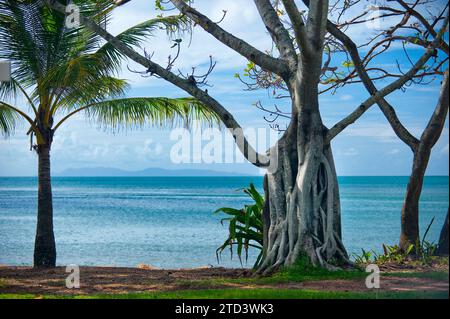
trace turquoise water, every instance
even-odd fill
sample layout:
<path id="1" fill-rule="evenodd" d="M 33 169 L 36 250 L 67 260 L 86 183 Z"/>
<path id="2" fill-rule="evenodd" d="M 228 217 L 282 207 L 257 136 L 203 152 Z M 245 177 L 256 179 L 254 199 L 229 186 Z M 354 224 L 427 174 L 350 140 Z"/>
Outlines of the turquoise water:
<path id="1" fill-rule="evenodd" d="M 249 201 L 242 193 L 235 191 L 253 182 L 261 189 L 262 177 L 166 177 L 74 178 L 58 177 L 53 179 L 54 192 L 55 232 L 58 256 L 57 263 L 61 265 L 74 264 L 87 265 L 132 266 L 143 263 L 166 268 L 191 267 L 217 264 L 215 250 L 226 238 L 226 228 L 220 224 L 220 216 L 211 214 L 217 208 L 227 206 L 238 208 Z M 342 209 L 343 239 L 349 252 L 357 252 L 362 248 L 379 250 L 382 243 L 397 243 L 399 234 L 401 205 L 407 181 L 407 177 L 341 177 L 340 182 Z M 32 260 L 36 218 L 37 187 L 35 178 L 0 178 L 0 264 L 17 265 L 30 265 Z M 427 177 L 421 201 L 421 227 L 423 232 L 433 216 L 437 217 L 429 233 L 429 240 L 437 240 L 449 204 L 448 187 L 448 177 Z M 224 254 L 219 266 L 239 266 L 239 260 L 230 260 L 229 254 Z"/>

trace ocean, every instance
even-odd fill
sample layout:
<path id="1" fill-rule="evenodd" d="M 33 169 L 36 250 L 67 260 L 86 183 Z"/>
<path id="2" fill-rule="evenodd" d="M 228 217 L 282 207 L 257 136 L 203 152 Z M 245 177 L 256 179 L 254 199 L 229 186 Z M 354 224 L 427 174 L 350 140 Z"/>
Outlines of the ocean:
<path id="1" fill-rule="evenodd" d="M 214 215 L 213 211 L 223 206 L 239 208 L 250 201 L 239 189 L 253 183 L 261 190 L 263 177 L 82 177 L 54 177 L 53 182 L 55 235 L 57 247 L 57 265 L 129 266 L 134 267 L 141 263 L 163 268 L 199 267 L 208 265 L 232 267 L 242 267 L 235 255 L 232 260 L 228 251 L 224 252 L 218 264 L 215 250 L 227 237 L 227 227 L 220 224 L 221 215 Z M 407 177 L 340 177 L 343 236 L 344 244 L 350 254 L 360 252 L 362 248 L 380 251 L 382 243 L 393 244 L 398 242 L 400 226 L 400 215 Z M 0 265 L 31 265 L 36 223 L 37 199 L 37 178 L 0 177 Z M 437 241 L 449 204 L 449 177 L 426 177 L 420 205 L 420 219 L 422 234 L 434 216 L 435 220 L 430 230 L 427 240 Z M 252 251 L 247 265 L 244 261 L 243 266 L 251 267 L 256 253 Z"/>

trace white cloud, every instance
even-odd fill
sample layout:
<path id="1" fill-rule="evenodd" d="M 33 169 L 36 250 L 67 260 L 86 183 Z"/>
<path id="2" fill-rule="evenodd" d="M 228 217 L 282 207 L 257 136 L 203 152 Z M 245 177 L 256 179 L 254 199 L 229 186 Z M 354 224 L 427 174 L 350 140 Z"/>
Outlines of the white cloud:
<path id="1" fill-rule="evenodd" d="M 400 153 L 400 150 L 398 149 L 393 149 L 387 152 L 389 153 L 387 154 L 391 155 L 395 155 Z"/>
<path id="2" fill-rule="evenodd" d="M 347 156 L 355 156 L 359 154 L 359 151 L 356 149 L 352 147 L 353 148 L 350 148 L 342 152 L 342 155 Z"/>
<path id="3" fill-rule="evenodd" d="M 441 149 L 441 153 L 445 154 L 445 155 L 449 156 L 449 143 L 448 143 Z"/>
<path id="4" fill-rule="evenodd" d="M 207 15 L 214 21 L 220 20 L 223 15 L 223 10 L 227 11 L 226 15 L 220 26 L 232 34 L 249 42 L 254 46 L 263 51 L 271 49 L 271 39 L 260 19 L 253 3 L 244 6 L 240 0 L 220 0 L 213 3 L 206 1 L 195 1 L 195 8 Z M 195 27 L 192 38 L 186 35 L 182 44 L 180 57 L 175 66 L 181 69 L 183 73 L 190 72 L 192 67 L 198 67 L 198 72 L 208 68 L 210 54 L 217 63 L 215 72 L 245 68 L 246 59 L 225 46 L 199 27 Z M 117 9 L 113 15 L 110 32 L 117 34 L 138 23 L 154 18 L 157 14 L 153 8 L 153 4 L 146 0 L 136 0 L 130 4 Z M 172 44 L 163 31 L 155 33 L 155 37 L 148 38 L 142 45 L 148 53 L 155 52 L 153 60 L 163 66 L 167 64 L 168 56 L 175 54 L 174 49 L 170 48 Z M 132 70 L 143 71 L 142 67 L 134 62 L 126 61 L 120 76 L 130 80 L 134 86 L 152 86 L 155 82 L 127 70 L 127 64 Z M 177 10 L 166 14 L 176 14 Z"/>
<path id="5" fill-rule="evenodd" d="M 52 152 L 54 172 L 60 171 L 70 167 L 107 166 L 136 170 L 152 166 L 164 167 L 169 165 L 168 155 L 171 143 L 168 138 L 168 132 L 147 128 L 141 131 L 125 132 L 114 135 L 96 129 L 96 125 L 90 125 L 80 116 L 66 123 L 56 134 Z M 251 106 L 259 99 L 268 107 L 275 103 L 289 111 L 289 101 L 280 100 L 275 102 L 267 97 L 267 91 L 245 92 L 242 85 L 233 78 L 233 73 L 242 71 L 246 60 L 216 40 L 200 28 L 196 26 L 190 47 L 187 36 L 183 42 L 181 55 L 176 67 L 187 73 L 192 66 L 199 66 L 199 72 L 207 67 L 209 54 L 219 63 L 210 78 L 210 82 L 214 87 L 208 88 L 209 92 L 227 107 L 243 127 L 268 127 L 263 118 L 265 114 Z M 380 113 L 375 105 L 361 120 L 347 128 L 336 140 L 345 144 L 337 149 L 336 154 L 344 156 L 358 156 L 358 160 L 366 164 L 367 144 L 380 155 L 393 151 L 394 146 L 400 150 L 402 155 L 411 153 L 397 137 Z M 227 10 L 227 16 L 220 26 L 262 50 L 271 50 L 271 41 L 252 1 L 229 0 L 202 1 L 198 0 L 194 3 L 198 9 L 216 21 L 222 17 L 222 9 Z M 10 140 L 0 140 L 0 175 L 8 175 L 8 171 L 14 171 L 13 175 L 26 174 L 36 174 L 36 154 L 29 151 L 29 142 L 23 126 Z M 163 81 L 155 78 L 144 78 L 127 70 L 126 66 L 140 71 L 143 67 L 128 61 L 123 64 L 122 77 L 129 79 L 132 85 L 131 96 L 186 96 L 186 93 Z M 368 93 L 364 89 L 355 86 L 336 95 L 321 97 L 320 102 L 326 120 L 333 124 L 357 106 L 357 102 L 364 100 Z M 116 34 L 140 22 L 153 18 L 157 15 L 152 1 L 144 0 L 135 0 L 118 9 L 108 30 Z M 418 110 L 422 110 L 423 105 L 435 105 L 436 97 L 423 94 L 423 98 L 418 105 L 415 97 L 409 94 L 398 98 L 398 112 L 403 122 L 404 117 L 413 127 L 413 134 L 418 137 L 428 118 L 418 116 Z M 155 37 L 149 38 L 143 46 L 149 52 L 155 51 L 155 61 L 165 65 L 168 55 L 174 52 L 170 49 L 171 43 L 164 34 L 158 32 Z M 351 29 L 348 34 L 355 37 L 358 43 L 365 42 L 370 35 L 364 27 Z M 448 157 L 448 144 L 440 143 L 436 148 L 439 161 Z M 393 67 L 392 60 L 385 59 L 383 66 Z M 349 166 L 353 171 L 353 166 L 346 157 L 343 164 Z M 448 139 L 448 129 L 446 129 L 441 140 Z M 426 86 L 422 86 L 418 90 L 431 90 Z M 348 137 L 362 137 L 357 141 Z M 212 169 L 222 169 L 217 166 L 211 166 Z M 236 166 L 230 166 L 229 170 L 234 170 Z M 432 90 L 439 90 L 436 85 Z"/>
<path id="6" fill-rule="evenodd" d="M 338 98 L 342 101 L 350 101 L 354 99 L 353 95 L 347 94 L 343 94 L 345 95 L 342 95 Z"/>
<path id="7" fill-rule="evenodd" d="M 351 126 L 344 130 L 343 134 L 347 136 L 362 137 L 368 137 L 380 139 L 385 140 L 391 140 L 397 137 L 388 124 L 366 123 L 360 125 Z"/>
<path id="8" fill-rule="evenodd" d="M 153 139 L 146 139 L 143 146 L 136 146 L 135 151 L 136 154 L 141 156 L 144 159 L 150 159 L 155 158 L 162 154 L 163 148 L 162 144 L 160 143 L 154 142 Z"/>

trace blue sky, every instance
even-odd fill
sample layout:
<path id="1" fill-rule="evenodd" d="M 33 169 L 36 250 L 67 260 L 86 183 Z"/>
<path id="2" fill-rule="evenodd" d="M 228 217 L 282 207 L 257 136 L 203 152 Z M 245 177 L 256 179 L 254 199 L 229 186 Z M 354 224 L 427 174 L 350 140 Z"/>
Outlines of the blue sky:
<path id="1" fill-rule="evenodd" d="M 172 164 L 169 157 L 170 149 L 175 142 L 169 139 L 170 130 L 147 128 L 113 134 L 78 116 L 65 124 L 55 136 L 52 152 L 52 172 L 60 172 L 69 168 L 96 167 L 112 167 L 130 170 L 138 170 L 150 167 L 159 167 L 176 169 L 187 168 L 198 168 L 246 174 L 259 172 L 250 164 Z M 352 125 L 333 141 L 333 147 L 338 175 L 410 175 L 412 153 L 396 136 L 375 104 L 357 123 Z M 187 40 L 183 42 L 181 56 L 176 67 L 188 72 L 192 66 L 207 67 L 210 54 L 218 64 L 209 81 L 214 86 L 208 89 L 210 94 L 222 103 L 236 118 L 244 128 L 254 128 L 269 127 L 263 118 L 264 114 L 252 105 L 259 100 L 268 108 L 275 103 L 281 107 L 289 108 L 288 101 L 271 99 L 266 91 L 249 92 L 232 76 L 244 68 L 247 61 L 196 27 L 190 47 Z M 216 20 L 221 18 L 223 9 L 228 9 L 226 19 L 221 23 L 222 27 L 249 42 L 261 50 L 270 49 L 271 42 L 252 2 L 244 5 L 243 1 L 233 0 L 202 1 L 196 0 L 196 7 Z M 400 91 L 388 97 L 402 121 L 416 137 L 420 136 L 435 106 L 439 89 L 439 80 L 429 85 L 412 87 L 404 93 Z M 11 138 L 0 140 L 0 176 L 36 176 L 37 164 L 37 155 L 29 151 L 29 142 L 25 133 L 27 128 L 23 124 Z M 325 94 L 320 97 L 321 110 L 325 124 L 331 126 L 359 105 L 369 95 L 359 86 L 355 85 L 338 91 L 335 95 Z M 173 86 L 155 78 L 143 78 L 126 70 L 127 65 L 132 69 L 140 70 L 140 66 L 125 61 L 121 78 L 129 79 L 131 87 L 128 96 L 156 96 L 179 97 L 187 95 Z M 108 30 L 115 34 L 128 27 L 156 16 L 152 0 L 133 0 L 130 4 L 118 9 Z M 433 150 L 427 174 L 432 175 L 448 175 L 449 149 L 448 120 L 443 133 Z M 161 34 L 148 40 L 145 45 L 148 52 L 155 51 L 154 60 L 164 65 L 170 52 L 171 43 Z M 401 52 L 397 49 L 377 60 L 380 65 L 394 65 Z M 368 38 L 368 32 L 363 26 L 349 32 L 360 43 Z M 379 82 L 378 87 L 387 84 Z M 419 50 L 414 56 L 421 55 Z"/>

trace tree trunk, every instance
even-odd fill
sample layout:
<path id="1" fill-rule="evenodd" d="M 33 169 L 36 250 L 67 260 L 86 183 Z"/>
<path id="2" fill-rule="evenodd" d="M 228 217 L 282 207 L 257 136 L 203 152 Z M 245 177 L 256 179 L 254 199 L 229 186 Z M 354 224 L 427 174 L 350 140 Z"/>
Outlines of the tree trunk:
<path id="1" fill-rule="evenodd" d="M 310 150 L 306 155 L 303 163 L 298 163 L 298 169 L 289 166 L 293 159 L 288 157 L 275 173 L 267 175 L 268 181 L 268 203 L 270 207 L 270 223 L 267 234 L 267 243 L 265 247 L 265 257 L 259 272 L 266 274 L 271 272 L 282 266 L 291 266 L 302 256 L 307 258 L 312 264 L 334 270 L 335 266 L 349 263 L 348 256 L 342 242 L 341 229 L 340 200 L 337 179 L 330 147 L 328 146 L 321 149 Z"/>
<path id="2" fill-rule="evenodd" d="M 52 193 L 51 183 L 50 160 L 50 145 L 38 145 L 37 150 L 39 160 L 38 169 L 38 207 L 37 226 L 35 242 L 34 257 L 34 268 L 44 268 L 55 267 L 56 263 L 56 248 L 53 227 L 53 216 Z"/>
<path id="3" fill-rule="evenodd" d="M 401 227 L 401 232 L 399 244 L 402 250 L 406 251 L 411 244 L 416 245 L 419 241 L 419 202 L 423 184 L 424 177 L 432 149 L 440 137 L 446 121 L 449 105 L 449 74 L 447 69 L 445 73 L 444 79 L 441 85 L 439 100 L 431 117 L 420 139 L 417 149 L 414 150 L 414 155 L 412 172 L 410 177 L 402 210 Z"/>
<path id="4" fill-rule="evenodd" d="M 310 80 L 308 76 L 318 70 L 311 70 L 300 74 L 293 87 L 293 119 L 288 129 L 278 143 L 271 149 L 271 153 L 277 150 L 278 164 L 277 169 L 267 175 L 266 201 L 268 198 L 270 224 L 268 228 L 263 261 L 258 271 L 259 274 L 268 274 L 283 266 L 290 266 L 294 264 L 301 258 L 306 258 L 311 264 L 329 269 L 335 269 L 340 265 L 350 264 L 347 253 L 342 243 L 340 201 L 337 177 L 330 145 L 324 142 L 326 132 L 319 113 L 317 85 L 314 80 Z"/>
<path id="5" fill-rule="evenodd" d="M 399 245 L 402 250 L 406 251 L 410 245 L 415 245 L 420 242 L 419 223 L 419 201 L 422 190 L 425 173 L 429 160 L 431 152 L 431 149 L 421 143 L 418 149 L 414 154 L 412 172 L 410 176 L 402 209 L 401 226 L 401 232 Z"/>
<path id="6" fill-rule="evenodd" d="M 269 175 L 270 189 L 271 221 L 269 235 L 269 240 L 266 264 L 272 266 L 268 268 L 269 272 L 279 266 L 289 266 L 293 264 L 302 256 L 307 257 L 312 264 L 330 268 L 334 267 L 330 264 L 346 261 L 348 257 L 341 240 L 340 215 L 340 209 L 338 187 L 330 150 L 329 148 L 322 151 L 312 151 L 307 154 L 303 163 L 299 163 L 299 171 L 292 177 L 289 167 L 283 167 L 275 174 Z"/>
<path id="7" fill-rule="evenodd" d="M 437 253 L 437 255 L 442 256 L 448 256 L 449 254 L 449 212 L 448 210 L 447 215 L 445 220 L 441 231 L 440 236 Z"/>

